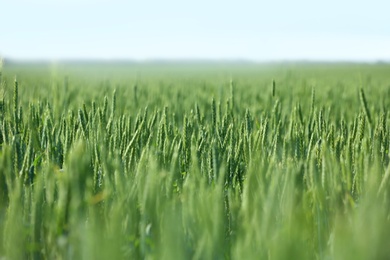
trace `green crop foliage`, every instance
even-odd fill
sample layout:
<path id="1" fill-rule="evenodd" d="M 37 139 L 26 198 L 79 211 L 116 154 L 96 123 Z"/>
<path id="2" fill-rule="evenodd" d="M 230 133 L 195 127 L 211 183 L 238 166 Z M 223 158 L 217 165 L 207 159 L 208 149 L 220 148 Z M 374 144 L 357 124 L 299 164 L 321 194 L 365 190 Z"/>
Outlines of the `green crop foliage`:
<path id="1" fill-rule="evenodd" d="M 387 259 L 390 254 L 390 150 L 389 112 L 390 104 L 390 65 L 336 64 L 270 64 L 266 65 L 244 64 L 168 64 L 164 65 L 144 64 L 58 64 L 54 70 L 49 65 L 5 64 L 0 71 L 0 259 Z"/>

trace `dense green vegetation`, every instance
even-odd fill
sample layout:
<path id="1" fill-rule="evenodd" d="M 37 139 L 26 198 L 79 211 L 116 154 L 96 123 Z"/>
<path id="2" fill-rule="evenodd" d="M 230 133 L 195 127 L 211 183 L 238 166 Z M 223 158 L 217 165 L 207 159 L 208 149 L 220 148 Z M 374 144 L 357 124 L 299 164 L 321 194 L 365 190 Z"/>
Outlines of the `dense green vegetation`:
<path id="1" fill-rule="evenodd" d="M 130 64 L 6 65 L 2 68 L 0 94 L 0 259 L 306 259 L 387 259 L 390 254 L 390 173 L 389 158 L 390 134 L 388 109 L 390 105 L 390 65 L 325 64 L 272 64 L 264 65 L 242 64 L 159 64 L 161 65 Z"/>

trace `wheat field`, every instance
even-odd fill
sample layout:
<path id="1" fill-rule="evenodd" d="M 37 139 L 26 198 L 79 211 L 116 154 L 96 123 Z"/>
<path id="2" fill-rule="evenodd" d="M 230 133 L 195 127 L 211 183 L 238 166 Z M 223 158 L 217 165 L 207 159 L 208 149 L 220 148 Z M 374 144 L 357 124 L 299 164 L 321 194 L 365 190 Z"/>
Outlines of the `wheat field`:
<path id="1" fill-rule="evenodd" d="M 390 255 L 390 183 L 389 148 L 390 66 L 384 64 L 84 64 L 5 64 L 1 70 L 0 87 L 0 259 L 304 259 L 387 259 Z"/>

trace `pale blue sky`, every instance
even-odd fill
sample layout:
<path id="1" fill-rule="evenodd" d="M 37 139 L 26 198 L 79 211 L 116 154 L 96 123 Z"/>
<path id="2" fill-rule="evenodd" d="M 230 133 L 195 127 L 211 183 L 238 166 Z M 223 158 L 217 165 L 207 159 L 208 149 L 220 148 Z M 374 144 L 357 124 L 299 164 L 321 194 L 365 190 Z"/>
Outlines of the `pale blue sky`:
<path id="1" fill-rule="evenodd" d="M 148 0 L 144 1 L 102 0 L 30 0 L 5 0 L 1 2 L 0 19 L 0 55 L 7 57 L 21 59 L 115 59 L 247 59 L 257 61 L 293 60 L 301 59 L 314 60 L 339 60 L 362 61 L 390 60 L 390 1 L 385 0 L 355 1 L 330 0 L 326 1 L 304 0 L 251 1 L 247 0 L 235 1 L 206 0 L 190 1 L 167 0 L 163 1 Z"/>

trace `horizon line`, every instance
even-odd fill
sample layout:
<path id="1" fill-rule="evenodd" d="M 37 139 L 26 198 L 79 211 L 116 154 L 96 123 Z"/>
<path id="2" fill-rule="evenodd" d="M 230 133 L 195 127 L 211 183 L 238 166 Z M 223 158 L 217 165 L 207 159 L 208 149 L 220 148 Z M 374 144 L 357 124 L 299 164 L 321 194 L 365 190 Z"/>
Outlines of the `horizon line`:
<path id="1" fill-rule="evenodd" d="M 147 58 L 143 59 L 129 58 L 60 58 L 56 59 L 44 58 L 23 58 L 1 57 L 0 55 L 0 60 L 3 60 L 3 65 L 8 64 L 16 64 L 20 63 L 29 64 L 53 64 L 60 63 L 58 64 L 81 63 L 118 63 L 141 64 L 173 64 L 178 63 L 197 64 L 201 63 L 222 64 L 234 64 L 236 63 L 247 64 L 305 64 L 303 63 L 312 64 L 390 64 L 390 59 L 314 59 L 310 58 L 294 59 L 276 59 L 260 60 L 244 58 Z"/>

